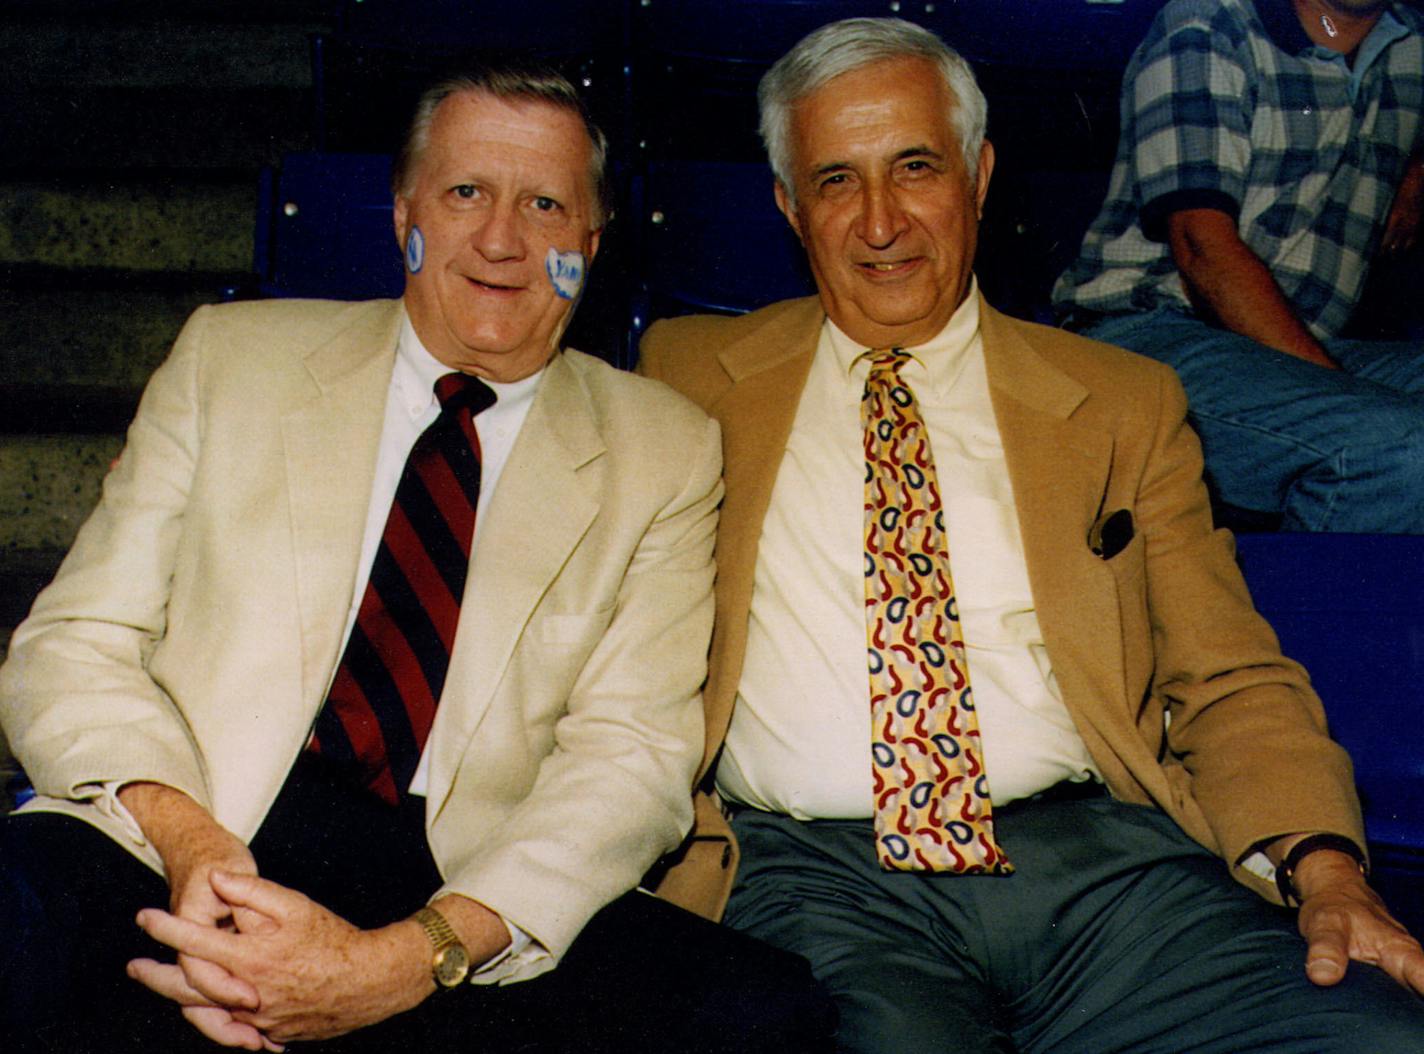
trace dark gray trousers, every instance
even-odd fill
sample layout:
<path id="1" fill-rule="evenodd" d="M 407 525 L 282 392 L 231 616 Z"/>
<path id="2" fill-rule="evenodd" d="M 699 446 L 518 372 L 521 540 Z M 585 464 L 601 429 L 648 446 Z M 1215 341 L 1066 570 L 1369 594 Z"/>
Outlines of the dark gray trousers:
<path id="1" fill-rule="evenodd" d="M 1079 1054 L 1217 1052 L 1411 1054 L 1424 1051 L 1424 1003 L 1377 969 L 1354 963 L 1342 985 L 1323 990 L 1311 984 L 1304 973 L 1305 945 L 1295 930 L 1294 913 L 1272 906 L 1234 882 L 1219 859 L 1203 850 L 1161 812 L 1100 796 L 1082 800 L 1027 801 L 996 809 L 996 831 L 1017 871 L 1009 877 L 891 874 L 876 867 L 871 821 L 802 821 L 745 809 L 733 819 L 744 857 L 727 918 L 730 925 L 806 957 L 839 1006 L 838 1050 L 859 1052 Z"/>

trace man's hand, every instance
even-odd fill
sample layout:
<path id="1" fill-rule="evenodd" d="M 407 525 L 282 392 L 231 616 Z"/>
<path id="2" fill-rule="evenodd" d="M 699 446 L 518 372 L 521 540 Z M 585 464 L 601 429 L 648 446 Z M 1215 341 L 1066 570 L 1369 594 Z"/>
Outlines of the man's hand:
<path id="1" fill-rule="evenodd" d="M 230 928 L 238 923 L 233 908 L 215 892 L 209 877 L 217 870 L 255 875 L 258 869 L 247 846 L 214 820 L 208 812 L 186 794 L 164 785 L 136 782 L 121 788 L 118 796 L 162 858 L 170 891 L 170 910 L 177 916 L 210 928 Z M 177 965 L 164 968 L 182 978 L 182 988 L 189 994 L 184 1015 L 202 1032 L 219 1043 L 255 1050 L 277 1050 L 255 1028 L 232 1020 L 230 1008 L 256 1008 L 258 996 L 254 988 L 210 961 L 180 954 Z M 247 928 L 257 927 L 263 920 L 255 916 L 242 920 Z"/>
<path id="2" fill-rule="evenodd" d="M 138 914 L 138 923 L 150 936 L 188 958 L 207 961 L 250 987 L 257 998 L 224 1009 L 210 1005 L 209 994 L 184 971 L 149 960 L 131 962 L 129 975 L 183 1006 L 185 1016 L 211 1039 L 253 1050 L 253 1037 L 260 1037 L 272 1051 L 279 1042 L 330 1038 L 382 1020 L 416 1005 L 433 992 L 429 944 L 418 924 L 407 919 L 376 930 L 362 931 L 299 893 L 253 875 L 218 871 L 209 874 L 215 894 L 233 907 L 234 930 L 215 929 L 176 914 L 148 908 Z"/>
<path id="3" fill-rule="evenodd" d="M 1340 982 L 1351 960 L 1380 967 L 1404 987 L 1424 995 L 1424 949 L 1389 913 L 1379 896 L 1370 888 L 1353 859 L 1344 853 L 1323 849 L 1305 855 L 1294 874 L 1294 885 L 1302 900 L 1297 927 L 1308 943 L 1306 970 L 1310 981 L 1325 987 Z"/>

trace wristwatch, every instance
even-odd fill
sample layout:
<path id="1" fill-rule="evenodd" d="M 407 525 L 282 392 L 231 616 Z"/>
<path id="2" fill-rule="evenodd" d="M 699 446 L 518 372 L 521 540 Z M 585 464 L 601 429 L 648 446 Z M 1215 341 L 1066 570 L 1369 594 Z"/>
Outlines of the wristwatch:
<path id="1" fill-rule="evenodd" d="M 449 990 L 457 987 L 467 979 L 470 968 L 470 960 L 467 951 L 446 919 L 435 909 L 427 906 L 420 909 L 412 916 L 421 926 L 434 949 L 432 961 L 432 976 L 438 990 Z"/>
<path id="2" fill-rule="evenodd" d="M 1305 837 L 1295 844 L 1276 868 L 1276 884 L 1284 905 L 1300 904 L 1301 900 L 1294 886 L 1294 874 L 1304 857 L 1314 851 L 1328 849 L 1344 853 L 1354 860 L 1362 875 L 1369 877 L 1364 855 L 1352 840 L 1340 835 L 1328 833 L 1319 833 Z"/>

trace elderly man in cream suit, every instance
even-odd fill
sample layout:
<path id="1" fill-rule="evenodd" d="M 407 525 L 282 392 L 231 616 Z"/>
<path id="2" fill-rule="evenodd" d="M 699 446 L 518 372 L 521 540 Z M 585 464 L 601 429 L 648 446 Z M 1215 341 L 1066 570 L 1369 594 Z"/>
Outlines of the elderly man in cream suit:
<path id="1" fill-rule="evenodd" d="M 820 295 L 737 317 L 661 321 L 643 339 L 641 369 L 689 395 L 723 425 L 726 491 L 718 542 L 717 618 L 706 697 L 715 784 L 731 813 L 731 832 L 704 806 L 689 861 L 668 880 L 715 900 L 730 883 L 733 833 L 742 853 L 726 916 L 729 924 L 806 956 L 841 1010 L 836 1050 L 996 1052 L 1424 1050 L 1424 956 L 1365 883 L 1362 829 L 1346 756 L 1326 735 L 1319 700 L 1252 607 L 1225 532 L 1212 530 L 1198 442 L 1184 422 L 1185 398 L 1170 371 L 1129 353 L 1000 315 L 979 297 L 970 267 L 995 155 L 984 136 L 985 102 L 966 63 L 927 31 L 898 20 L 855 19 L 818 29 L 778 62 L 761 82 L 762 130 L 775 174 L 775 199 L 806 249 Z M 1274 903 L 1300 902 L 1298 922 Z"/>
<path id="2" fill-rule="evenodd" d="M 276 1051 L 288 1040 L 333 1040 L 331 1049 L 449 1048 L 476 1035 L 482 1049 L 795 1050 L 797 1013 L 818 1011 L 804 964 L 632 889 L 691 826 L 690 786 L 704 740 L 699 692 L 711 626 L 714 528 L 721 489 L 718 427 L 667 388 L 558 346 L 607 212 L 603 139 L 561 76 L 511 67 L 442 83 L 424 97 L 395 172 L 397 234 L 406 253 L 407 287 L 402 302 L 241 304 L 198 310 L 149 386 L 123 452 L 61 572 L 15 635 L 3 676 L 3 725 L 39 796 L 3 824 L 6 911 L 3 1029 L 26 1050 L 209 1049 L 209 1042 Z M 432 391 L 453 372 L 477 378 L 496 398 L 471 418 L 482 463 L 472 555 L 438 707 L 415 773 L 384 802 L 338 767 L 318 716 L 352 638 L 366 627 L 363 602 L 409 449 L 439 410 Z M 699 977 L 692 969 L 704 955 L 724 968 Z"/>

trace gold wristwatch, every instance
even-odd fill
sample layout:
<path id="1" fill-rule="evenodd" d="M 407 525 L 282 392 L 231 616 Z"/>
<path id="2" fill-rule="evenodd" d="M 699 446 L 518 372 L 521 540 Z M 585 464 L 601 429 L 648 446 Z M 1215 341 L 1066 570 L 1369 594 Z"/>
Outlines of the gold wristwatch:
<path id="1" fill-rule="evenodd" d="M 470 969 L 470 960 L 467 951 L 446 919 L 435 909 L 428 906 L 420 909 L 412 916 L 421 926 L 434 949 L 432 964 L 432 977 L 439 990 L 449 990 L 457 987 L 466 980 Z"/>

